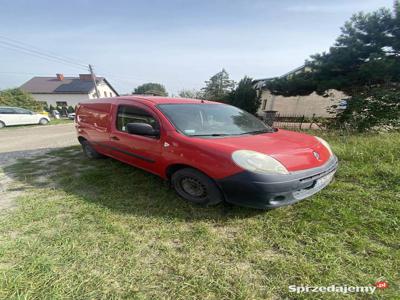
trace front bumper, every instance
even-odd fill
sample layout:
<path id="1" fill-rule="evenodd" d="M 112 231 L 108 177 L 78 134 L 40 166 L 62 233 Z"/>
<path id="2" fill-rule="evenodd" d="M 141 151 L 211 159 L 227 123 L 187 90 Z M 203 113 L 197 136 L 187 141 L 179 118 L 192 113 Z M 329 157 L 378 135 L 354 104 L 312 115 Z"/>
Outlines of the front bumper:
<path id="1" fill-rule="evenodd" d="M 226 201 L 237 205 L 255 208 L 264 209 L 275 208 L 292 204 L 304 199 L 320 191 L 330 183 L 338 166 L 338 161 L 337 157 L 333 155 L 325 165 L 319 167 L 302 171 L 293 172 L 287 175 L 265 175 L 246 171 L 218 180 L 217 182 L 224 194 Z"/>

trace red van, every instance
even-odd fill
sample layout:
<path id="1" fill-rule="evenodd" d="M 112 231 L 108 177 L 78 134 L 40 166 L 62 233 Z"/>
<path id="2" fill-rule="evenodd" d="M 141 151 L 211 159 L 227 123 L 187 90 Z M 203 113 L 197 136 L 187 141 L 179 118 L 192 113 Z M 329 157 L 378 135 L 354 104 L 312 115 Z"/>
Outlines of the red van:
<path id="1" fill-rule="evenodd" d="M 177 193 L 185 199 L 194 203 L 211 205 L 224 201 L 244 206 L 258 208 L 274 208 L 295 203 L 312 195 L 319 191 L 330 183 L 338 166 L 338 161 L 326 141 L 320 138 L 300 133 L 271 128 L 252 115 L 235 107 L 215 102 L 192 99 L 156 97 L 129 96 L 94 100 L 78 104 L 76 111 L 76 127 L 79 140 L 87 157 L 96 158 L 107 156 L 150 172 L 170 181 Z"/>

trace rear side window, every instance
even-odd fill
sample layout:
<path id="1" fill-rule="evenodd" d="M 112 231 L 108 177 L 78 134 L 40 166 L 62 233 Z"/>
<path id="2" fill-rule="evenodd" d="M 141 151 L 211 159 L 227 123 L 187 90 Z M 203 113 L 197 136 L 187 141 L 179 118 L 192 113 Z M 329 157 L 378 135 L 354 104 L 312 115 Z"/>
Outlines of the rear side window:
<path id="1" fill-rule="evenodd" d="M 0 108 L 0 114 L 15 114 L 17 113 L 13 110 L 15 109 L 10 108 Z"/>
<path id="2" fill-rule="evenodd" d="M 30 114 L 32 113 L 28 110 L 20 108 L 16 108 L 14 109 L 16 114 Z"/>
<path id="3" fill-rule="evenodd" d="M 129 123 L 146 123 L 151 125 L 155 129 L 159 129 L 158 123 L 152 115 L 146 111 L 140 108 L 133 106 L 129 106 L 121 105 L 118 107 L 117 118 L 117 129 L 120 131 L 126 132 L 126 125 Z"/>

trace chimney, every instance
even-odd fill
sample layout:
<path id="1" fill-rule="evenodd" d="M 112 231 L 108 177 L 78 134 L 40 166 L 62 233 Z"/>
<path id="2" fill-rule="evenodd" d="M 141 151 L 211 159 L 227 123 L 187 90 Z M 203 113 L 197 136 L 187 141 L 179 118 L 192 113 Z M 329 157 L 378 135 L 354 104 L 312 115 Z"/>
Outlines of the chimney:
<path id="1" fill-rule="evenodd" d="M 79 74 L 79 79 L 83 81 L 92 81 L 92 75 L 90 74 Z"/>
<path id="2" fill-rule="evenodd" d="M 56 74 L 57 80 L 62 81 L 64 80 L 64 75 L 62 74 Z"/>

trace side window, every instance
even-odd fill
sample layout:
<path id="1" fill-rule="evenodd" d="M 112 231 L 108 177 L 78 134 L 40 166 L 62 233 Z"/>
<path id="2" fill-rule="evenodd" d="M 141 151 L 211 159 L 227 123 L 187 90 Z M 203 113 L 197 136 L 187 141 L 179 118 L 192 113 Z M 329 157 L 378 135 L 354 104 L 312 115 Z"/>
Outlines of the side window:
<path id="1" fill-rule="evenodd" d="M 126 132 L 126 125 L 129 123 L 145 123 L 150 124 L 153 128 L 158 129 L 159 127 L 158 123 L 153 116 L 146 111 L 140 108 L 133 106 L 129 106 L 121 105 L 118 107 L 117 118 L 117 129 L 120 131 Z"/>
<path id="2" fill-rule="evenodd" d="M 32 113 L 28 110 L 20 108 L 14 108 L 15 113 L 18 114 L 30 114 Z"/>
<path id="3" fill-rule="evenodd" d="M 9 114 L 10 112 L 6 109 L 8 108 L 0 108 L 0 114 Z"/>
<path id="4" fill-rule="evenodd" d="M 6 108 L 0 108 L 0 114 L 16 114 L 16 113 L 13 108 L 9 108 L 5 107 Z"/>

